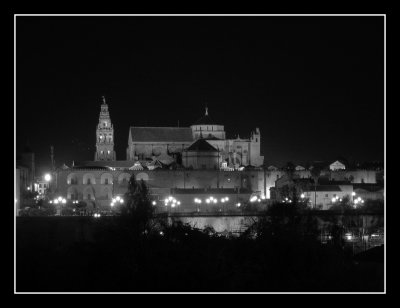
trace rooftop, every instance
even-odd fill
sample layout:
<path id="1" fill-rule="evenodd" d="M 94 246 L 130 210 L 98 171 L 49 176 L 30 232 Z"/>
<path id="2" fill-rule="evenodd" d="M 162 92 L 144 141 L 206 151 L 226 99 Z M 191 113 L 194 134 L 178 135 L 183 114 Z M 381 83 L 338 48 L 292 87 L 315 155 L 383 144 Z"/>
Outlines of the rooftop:
<path id="1" fill-rule="evenodd" d="M 218 152 L 218 150 L 210 144 L 204 139 L 201 138 L 196 141 L 191 145 L 187 148 L 187 151 L 193 151 L 210 152 Z"/>
<path id="2" fill-rule="evenodd" d="M 193 137 L 191 128 L 182 127 L 130 127 L 130 137 L 132 142 L 180 142 L 187 143 L 193 141 Z"/>

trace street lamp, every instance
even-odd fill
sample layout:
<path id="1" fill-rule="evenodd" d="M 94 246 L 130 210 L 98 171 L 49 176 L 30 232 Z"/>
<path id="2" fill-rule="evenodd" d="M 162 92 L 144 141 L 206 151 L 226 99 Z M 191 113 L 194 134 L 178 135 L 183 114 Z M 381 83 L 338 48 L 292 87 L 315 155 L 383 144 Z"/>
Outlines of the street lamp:
<path id="1" fill-rule="evenodd" d="M 113 198 L 110 205 L 112 209 L 116 204 L 123 204 L 124 202 L 124 201 L 120 196 L 116 196 L 118 197 Z"/>

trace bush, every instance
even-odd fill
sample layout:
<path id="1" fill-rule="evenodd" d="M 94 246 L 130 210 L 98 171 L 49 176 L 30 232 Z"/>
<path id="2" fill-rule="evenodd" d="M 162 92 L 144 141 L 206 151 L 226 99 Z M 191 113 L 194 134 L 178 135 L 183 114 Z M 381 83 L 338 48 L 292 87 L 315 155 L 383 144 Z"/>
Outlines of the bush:
<path id="1" fill-rule="evenodd" d="M 377 200 L 367 199 L 362 206 L 357 209 L 362 212 L 375 213 L 383 213 L 384 211 L 384 201 L 382 200 Z"/>

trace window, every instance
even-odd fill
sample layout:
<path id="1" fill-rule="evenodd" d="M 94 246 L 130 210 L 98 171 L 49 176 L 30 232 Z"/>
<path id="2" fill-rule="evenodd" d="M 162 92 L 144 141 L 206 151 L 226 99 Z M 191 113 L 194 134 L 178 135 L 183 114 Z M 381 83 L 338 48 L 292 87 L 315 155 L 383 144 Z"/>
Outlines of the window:
<path id="1" fill-rule="evenodd" d="M 328 194 L 325 194 L 325 197 L 328 197 Z"/>
<path id="2" fill-rule="evenodd" d="M 89 178 L 88 177 L 87 182 L 88 185 L 91 184 L 91 179 Z"/>
<path id="3" fill-rule="evenodd" d="M 108 179 L 107 177 L 105 180 L 105 184 L 108 185 L 109 184 Z"/>
<path id="4" fill-rule="evenodd" d="M 333 194 L 333 197 L 336 197 L 336 194 Z"/>
<path id="5" fill-rule="evenodd" d="M 91 194 L 88 194 L 87 196 L 87 200 L 88 198 L 90 201 L 91 197 Z"/>

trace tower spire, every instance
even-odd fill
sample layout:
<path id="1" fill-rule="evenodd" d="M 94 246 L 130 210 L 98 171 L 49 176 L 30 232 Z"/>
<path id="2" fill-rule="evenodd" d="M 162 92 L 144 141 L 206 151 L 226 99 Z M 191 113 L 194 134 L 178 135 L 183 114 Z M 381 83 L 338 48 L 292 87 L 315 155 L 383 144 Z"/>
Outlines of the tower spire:
<path id="1" fill-rule="evenodd" d="M 99 118 L 99 122 L 97 126 L 96 137 L 96 146 L 95 161 L 104 160 L 108 160 L 113 161 L 115 160 L 114 141 L 114 133 L 112 124 L 106 101 L 104 96 L 102 96 L 103 103 L 102 104 Z"/>
<path id="2" fill-rule="evenodd" d="M 208 108 L 206 103 L 205 111 L 205 115 L 208 116 Z"/>

